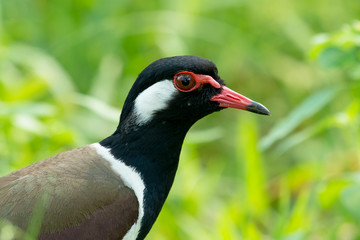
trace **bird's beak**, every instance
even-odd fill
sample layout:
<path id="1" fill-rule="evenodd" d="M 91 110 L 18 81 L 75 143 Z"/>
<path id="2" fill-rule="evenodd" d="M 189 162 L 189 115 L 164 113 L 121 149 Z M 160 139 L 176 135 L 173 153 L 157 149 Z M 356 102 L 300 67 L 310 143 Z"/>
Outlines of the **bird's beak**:
<path id="1" fill-rule="evenodd" d="M 223 85 L 222 90 L 219 94 L 213 96 L 213 97 L 209 100 L 218 102 L 220 107 L 227 107 L 245 110 L 256 113 L 266 115 L 270 115 L 270 111 L 264 106 L 263 105 L 252 100 L 228 88 L 224 86 Z"/>

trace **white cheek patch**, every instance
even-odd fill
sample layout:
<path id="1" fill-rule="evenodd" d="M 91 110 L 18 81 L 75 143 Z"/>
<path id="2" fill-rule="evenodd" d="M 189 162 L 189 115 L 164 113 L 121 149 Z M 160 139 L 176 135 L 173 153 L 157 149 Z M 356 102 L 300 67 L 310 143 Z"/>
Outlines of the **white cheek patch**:
<path id="1" fill-rule="evenodd" d="M 149 121 L 152 117 L 154 113 L 160 110 L 166 109 L 170 100 L 174 97 L 175 94 L 178 90 L 174 86 L 172 81 L 167 79 L 156 83 L 151 86 L 143 91 L 138 96 L 135 100 L 134 108 L 134 112 L 137 120 L 137 124 L 141 125 Z"/>

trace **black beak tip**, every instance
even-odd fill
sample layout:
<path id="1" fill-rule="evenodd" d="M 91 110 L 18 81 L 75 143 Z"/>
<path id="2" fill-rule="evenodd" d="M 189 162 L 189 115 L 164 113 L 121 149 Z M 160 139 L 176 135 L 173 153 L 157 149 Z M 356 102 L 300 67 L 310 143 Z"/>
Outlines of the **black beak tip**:
<path id="1" fill-rule="evenodd" d="M 269 115 L 271 114 L 269 110 L 264 106 L 261 104 L 256 102 L 252 102 L 251 104 L 246 107 L 246 110 L 259 114 L 264 115 Z"/>

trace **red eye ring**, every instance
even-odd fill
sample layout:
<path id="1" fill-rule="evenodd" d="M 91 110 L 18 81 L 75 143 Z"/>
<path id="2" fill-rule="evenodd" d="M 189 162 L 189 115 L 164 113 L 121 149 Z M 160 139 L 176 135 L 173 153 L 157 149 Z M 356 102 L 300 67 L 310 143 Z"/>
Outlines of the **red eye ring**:
<path id="1" fill-rule="evenodd" d="M 184 71 L 177 73 L 174 77 L 174 85 L 179 91 L 186 92 L 190 92 L 194 90 L 200 86 L 200 83 L 196 81 L 196 76 L 194 73 L 186 71 Z"/>
<path id="2" fill-rule="evenodd" d="M 213 87 L 218 89 L 221 88 L 221 87 L 220 83 L 215 80 L 210 76 L 208 75 L 196 74 L 192 72 L 184 71 L 183 71 L 176 74 L 173 81 L 174 85 L 179 91 L 184 92 L 190 92 L 196 89 L 202 84 L 209 84 Z M 188 78 L 186 83 L 182 81 L 184 77 Z"/>

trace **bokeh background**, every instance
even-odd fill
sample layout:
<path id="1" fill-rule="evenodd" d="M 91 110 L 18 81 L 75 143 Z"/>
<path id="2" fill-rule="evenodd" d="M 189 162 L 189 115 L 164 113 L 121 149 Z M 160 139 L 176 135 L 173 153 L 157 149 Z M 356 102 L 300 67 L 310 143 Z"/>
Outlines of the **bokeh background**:
<path id="1" fill-rule="evenodd" d="M 0 0 L 0 176 L 57 153 L 100 140 L 111 134 L 116 127 L 122 105 L 131 86 L 140 71 L 151 62 L 159 58 L 176 55 L 199 55 L 215 62 L 222 77 L 229 87 L 267 106 L 273 115 L 266 117 L 232 109 L 213 114 L 198 122 L 190 131 L 184 144 L 178 173 L 166 204 L 147 239 L 255 239 L 299 240 L 304 239 L 360 239 L 360 153 L 359 140 L 360 73 L 360 2 L 352 0 L 274 0 L 228 0 L 216 1 L 194 0 L 157 0 L 153 1 L 125 0 Z"/>

